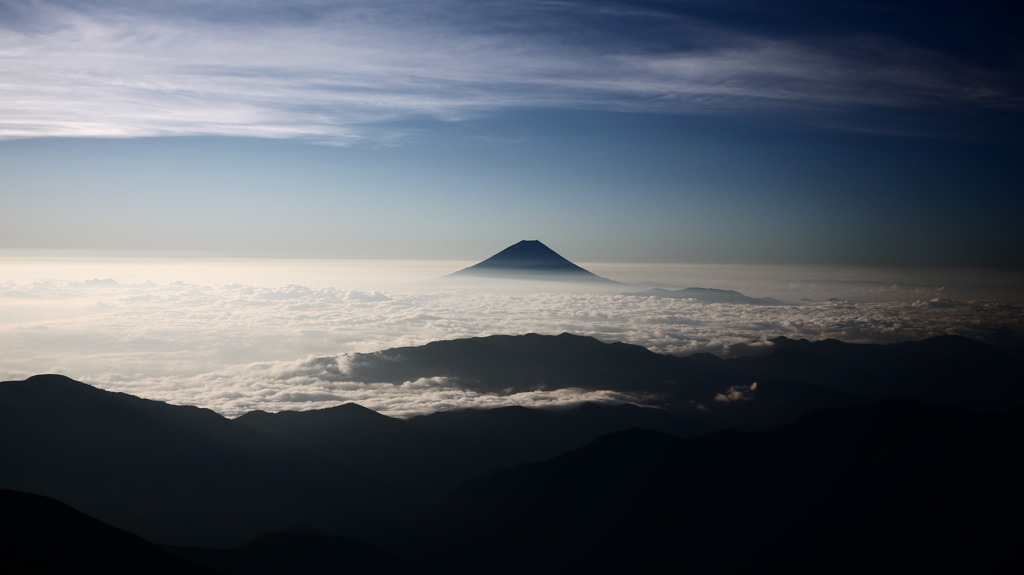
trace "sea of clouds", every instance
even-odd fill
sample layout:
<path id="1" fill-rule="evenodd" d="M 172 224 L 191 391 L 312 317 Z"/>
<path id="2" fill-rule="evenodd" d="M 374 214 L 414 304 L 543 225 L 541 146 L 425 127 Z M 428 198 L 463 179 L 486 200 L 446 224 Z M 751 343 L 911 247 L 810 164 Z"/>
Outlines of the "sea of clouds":
<path id="1" fill-rule="evenodd" d="M 401 416 L 467 407 L 564 405 L 587 401 L 617 402 L 623 399 L 611 391 L 553 390 L 501 396 L 471 392 L 439 377 L 400 384 L 355 382 L 345 376 L 350 353 L 424 344 L 430 341 L 501 334 L 556 334 L 565 332 L 640 345 L 658 353 L 683 354 L 709 352 L 726 357 L 753 346 L 770 346 L 774 337 L 889 343 L 951 333 L 981 338 L 999 328 L 1024 329 L 1024 300 L 1013 287 L 1017 278 L 949 280 L 949 276 L 905 277 L 896 282 L 864 272 L 860 281 L 852 271 L 779 269 L 770 274 L 736 265 L 729 268 L 686 268 L 675 287 L 702 282 L 704 287 L 735 289 L 751 296 L 780 298 L 786 305 L 723 304 L 632 295 L 648 286 L 625 285 L 620 293 L 460 291 L 424 283 L 394 284 L 388 289 L 352 289 L 324 284 L 322 275 L 307 284 L 273 284 L 274 275 L 244 276 L 242 283 L 139 279 L 136 274 L 118 278 L 40 279 L 29 274 L 0 283 L 0 380 L 14 380 L 40 373 L 59 373 L 107 389 L 178 404 L 200 405 L 232 417 L 251 410 L 303 410 L 354 402 L 389 415 Z M 603 271 L 645 277 L 635 270 L 610 267 Z M 672 286 L 664 269 L 658 285 Z M 218 268 L 223 277 L 231 277 L 231 266 Z"/>

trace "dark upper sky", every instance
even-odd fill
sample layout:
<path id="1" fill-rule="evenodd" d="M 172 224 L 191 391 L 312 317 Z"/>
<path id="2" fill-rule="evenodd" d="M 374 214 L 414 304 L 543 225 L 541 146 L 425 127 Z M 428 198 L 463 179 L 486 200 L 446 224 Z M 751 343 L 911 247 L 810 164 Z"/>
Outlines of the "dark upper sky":
<path id="1" fill-rule="evenodd" d="M 696 261 L 1024 267 L 1024 236 L 1017 228 L 1022 206 L 1022 43 L 1009 2 L 707 2 L 291 1 L 44 1 L 0 3 L 0 209 L 5 216 L 0 247 L 128 249 L 307 256 L 478 259 L 522 239 L 538 239 L 578 261 Z"/>

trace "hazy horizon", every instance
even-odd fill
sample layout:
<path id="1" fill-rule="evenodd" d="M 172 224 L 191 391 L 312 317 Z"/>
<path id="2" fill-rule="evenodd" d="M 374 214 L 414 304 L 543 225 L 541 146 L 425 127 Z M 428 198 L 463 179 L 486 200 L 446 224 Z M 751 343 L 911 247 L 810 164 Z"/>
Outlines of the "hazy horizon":
<path id="1" fill-rule="evenodd" d="M 40 258 L 0 254 L 5 276 L 0 283 L 0 380 L 19 379 L 39 373 L 59 373 L 108 389 L 175 403 L 197 405 L 235 416 L 250 410 L 316 409 L 351 401 L 394 416 L 468 407 L 571 405 L 583 401 L 619 401 L 617 395 L 567 390 L 499 396 L 470 392 L 443 380 L 408 382 L 404 385 L 353 383 L 323 370 L 322 357 L 344 364 L 349 355 L 456 338 L 533 333 L 553 335 L 564 332 L 639 345 L 660 353 L 689 354 L 706 351 L 727 357 L 735 344 L 766 346 L 774 336 L 886 344 L 952 333 L 983 339 L 997 330 L 1024 328 L 1024 301 L 1018 272 L 991 272 L 811 266 L 672 264 L 584 264 L 590 271 L 626 283 L 613 293 L 557 290 L 536 284 L 514 289 L 463 290 L 430 281 L 464 266 L 459 261 L 317 260 L 238 258 Z M 732 289 L 754 298 L 776 298 L 781 305 L 727 304 L 629 295 L 651 287 Z"/>

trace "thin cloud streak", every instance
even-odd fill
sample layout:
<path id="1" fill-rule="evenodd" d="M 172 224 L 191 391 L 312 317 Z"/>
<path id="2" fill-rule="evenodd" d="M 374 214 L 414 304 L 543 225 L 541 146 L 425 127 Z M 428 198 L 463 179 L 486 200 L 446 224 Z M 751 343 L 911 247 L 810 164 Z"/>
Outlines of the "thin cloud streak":
<path id="1" fill-rule="evenodd" d="M 957 105 L 1014 107 L 1020 104 L 992 78 L 944 55 L 878 37 L 847 37 L 826 43 L 765 37 L 667 13 L 616 12 L 612 3 L 598 11 L 575 3 L 413 3 L 400 1 L 369 5 L 361 2 L 268 3 L 260 11 L 229 1 L 206 7 L 195 4 L 98 2 L 78 8 L 54 2 L 35 2 L 0 27 L 0 95 L 6 103 L 0 114 L 0 139 L 55 136 L 110 137 L 216 135 L 306 139 L 342 145 L 374 136 L 373 124 L 426 117 L 452 122 L 509 108 L 530 107 L 680 113 L 753 114 L 767 107 L 798 112 L 806 108 Z M 687 46 L 651 47 L 613 32 L 610 26 L 623 17 L 631 27 L 652 27 L 687 40 Z"/>

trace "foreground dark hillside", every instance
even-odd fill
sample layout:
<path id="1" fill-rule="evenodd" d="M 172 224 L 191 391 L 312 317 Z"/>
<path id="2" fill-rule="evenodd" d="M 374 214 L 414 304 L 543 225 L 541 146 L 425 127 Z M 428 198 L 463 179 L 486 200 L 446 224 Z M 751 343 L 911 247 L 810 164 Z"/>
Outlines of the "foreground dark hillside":
<path id="1" fill-rule="evenodd" d="M 29 493 L 0 489 L 0 508 L 2 515 L 0 522 L 0 573 L 8 574 L 93 573 L 123 574 L 150 573 L 156 575 L 177 575 L 211 573 L 195 564 L 181 559 L 131 533 L 116 529 L 82 513 L 56 500 Z"/>
<path id="2" fill-rule="evenodd" d="M 401 420 L 351 404 L 307 412 L 251 413 L 232 420 L 205 409 L 172 405 L 101 390 L 56 374 L 0 383 L 0 487 L 54 498 L 110 526 L 171 547 L 175 555 L 224 573 L 274 572 L 286 564 L 308 573 L 347 554 L 367 572 L 490 572 L 587 570 L 591 572 L 667 571 L 755 573 L 762 564 L 797 572 L 852 572 L 892 564 L 902 568 L 953 566 L 970 572 L 1016 564 L 1021 475 L 1015 465 L 1021 454 L 1021 359 L 973 341 L 947 337 L 887 347 L 778 339 L 769 352 L 728 361 L 711 356 L 670 357 L 632 346 L 565 334 L 473 338 L 359 356 L 356 372 L 368 377 L 447 377 L 467 387 L 486 391 L 489 377 L 529 390 L 541 385 L 616 390 L 656 407 L 585 404 L 551 411 L 516 407 L 438 413 Z M 11 532 L 0 541 L 0 553 L 27 546 Z M 294 553 L 307 558 L 304 568 L 290 561 Z"/>
<path id="3" fill-rule="evenodd" d="M 5 464 L 0 467 L 0 487 L 51 496 L 104 521 L 162 543 L 229 544 L 284 527 L 311 523 L 332 530 L 366 529 L 390 518 L 397 491 L 366 471 L 353 468 L 339 461 L 313 457 L 297 448 L 241 426 L 209 410 L 167 404 L 100 390 L 63 376 L 36 376 L 22 382 L 0 382 L 0 447 Z M 338 498 L 337 492 L 362 493 L 364 498 Z"/>
<path id="4" fill-rule="evenodd" d="M 101 390 L 59 375 L 45 375 L 18 382 L 0 382 L 0 487 L 52 496 L 104 521 L 158 542 L 178 545 L 233 546 L 264 533 L 306 526 L 347 536 L 376 533 L 409 520 L 466 479 L 526 461 L 541 460 L 586 444 L 602 434 L 639 425 L 674 432 L 686 429 L 678 419 L 661 411 L 630 406 L 586 406 L 554 412 L 519 408 L 434 415 L 400 421 L 351 404 L 311 412 L 251 413 L 232 421 L 208 410 L 153 401 Z"/>
<path id="5" fill-rule="evenodd" d="M 822 573 L 923 572 L 982 573 L 1022 566 L 1023 471 L 1018 461 L 1024 449 L 1024 409 L 1001 413 L 983 413 L 953 406 L 898 400 L 862 406 L 818 411 L 776 431 L 726 432 L 687 439 L 636 429 L 605 436 L 586 447 L 542 463 L 521 466 L 468 483 L 420 523 L 409 545 L 447 572 L 474 573 L 564 572 L 611 573 Z"/>
<path id="6" fill-rule="evenodd" d="M 0 488 L 0 507 L 3 511 L 3 519 L 0 523 L 0 574 L 55 574 L 80 573 L 182 575 L 209 575 L 301 573 L 305 574 L 342 572 L 354 575 L 406 575 L 425 573 L 423 569 L 376 546 L 356 540 L 306 531 L 268 533 L 231 549 L 212 549 L 157 546 L 135 535 L 112 527 L 51 498 Z"/>
<path id="7" fill-rule="evenodd" d="M 230 549 L 160 548 L 85 516 L 52 499 L 0 489 L 5 522 L 0 532 L 0 566 L 7 572 L 58 573 L 96 569 L 104 572 L 203 573 L 555 573 L 574 572 L 603 573 L 824 573 L 903 572 L 1016 573 L 1024 565 L 1019 518 L 1024 510 L 1024 471 L 1017 465 L 1024 443 L 1024 408 L 992 413 L 907 399 L 818 411 L 780 429 L 748 432 L 729 431 L 684 439 L 655 431 L 635 429 L 614 433 L 547 461 L 518 466 L 466 483 L 414 524 L 378 537 L 377 545 L 308 530 L 272 533 Z"/>

